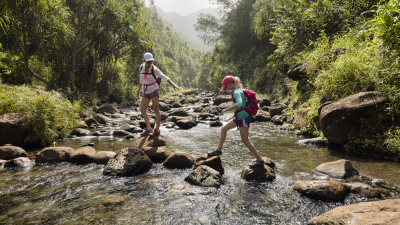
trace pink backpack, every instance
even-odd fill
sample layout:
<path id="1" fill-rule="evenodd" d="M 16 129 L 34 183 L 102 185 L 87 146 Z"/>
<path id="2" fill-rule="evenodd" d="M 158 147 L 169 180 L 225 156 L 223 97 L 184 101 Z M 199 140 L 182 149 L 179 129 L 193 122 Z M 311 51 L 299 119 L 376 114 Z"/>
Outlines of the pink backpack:
<path id="1" fill-rule="evenodd" d="M 251 91 L 252 90 L 243 89 L 244 94 L 246 98 L 246 108 L 244 109 L 240 109 L 235 113 L 235 117 L 237 113 L 244 110 L 252 116 L 254 116 L 256 115 L 259 108 L 259 106 L 258 106 L 255 92 Z M 233 91 L 232 93 L 232 100 L 236 103 L 235 99 L 233 97 Z"/>

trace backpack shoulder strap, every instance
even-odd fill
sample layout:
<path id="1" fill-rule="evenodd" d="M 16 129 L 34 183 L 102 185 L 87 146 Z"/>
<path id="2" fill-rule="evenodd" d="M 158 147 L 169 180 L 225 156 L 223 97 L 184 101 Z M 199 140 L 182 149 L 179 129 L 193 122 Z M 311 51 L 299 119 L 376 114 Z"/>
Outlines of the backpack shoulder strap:
<path id="1" fill-rule="evenodd" d="M 143 64 L 141 64 L 140 67 L 140 73 L 141 73 L 143 66 Z"/>
<path id="2" fill-rule="evenodd" d="M 155 80 L 157 80 L 157 78 L 154 73 L 154 65 L 152 65 L 151 70 L 150 70 Z"/>

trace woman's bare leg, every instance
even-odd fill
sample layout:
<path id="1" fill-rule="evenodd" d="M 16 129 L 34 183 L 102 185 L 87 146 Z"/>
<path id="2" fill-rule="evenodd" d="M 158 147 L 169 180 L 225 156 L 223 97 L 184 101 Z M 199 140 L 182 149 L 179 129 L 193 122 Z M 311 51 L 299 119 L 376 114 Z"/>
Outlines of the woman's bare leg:
<path id="1" fill-rule="evenodd" d="M 148 113 L 147 114 L 147 109 L 149 105 L 150 101 L 150 98 L 148 98 L 142 97 L 141 105 L 140 106 L 140 110 L 142 114 L 144 120 L 146 124 L 147 129 L 151 129 L 150 123 L 150 119 Z"/>
<path id="2" fill-rule="evenodd" d="M 220 133 L 219 143 L 217 149 L 218 151 L 222 151 L 222 149 L 225 139 L 226 139 L 227 131 L 237 127 L 235 122 L 232 120 L 226 124 L 222 127 L 221 128 L 221 135 Z"/>
<path id="3" fill-rule="evenodd" d="M 159 110 L 159 96 L 156 96 L 151 98 L 154 112 L 155 112 L 156 122 L 155 129 L 159 130 L 160 125 L 161 121 L 161 114 Z"/>
<path id="4" fill-rule="evenodd" d="M 252 153 L 257 159 L 258 160 L 262 160 L 262 159 L 255 147 L 248 139 L 249 132 L 249 128 L 241 127 L 239 129 L 240 131 L 241 139 L 244 144 Z"/>

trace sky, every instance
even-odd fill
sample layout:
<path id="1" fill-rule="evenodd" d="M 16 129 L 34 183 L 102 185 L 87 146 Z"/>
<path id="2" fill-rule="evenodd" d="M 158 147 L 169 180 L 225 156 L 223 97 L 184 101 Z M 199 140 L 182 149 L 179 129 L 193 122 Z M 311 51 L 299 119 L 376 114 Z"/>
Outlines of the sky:
<path id="1" fill-rule="evenodd" d="M 156 5 L 162 9 L 165 13 L 175 12 L 183 16 L 186 16 L 191 14 L 192 13 L 204 8 L 213 7 L 209 2 L 209 0 L 154 0 L 155 4 Z M 149 0 L 146 0 L 146 4 L 149 4 Z"/>

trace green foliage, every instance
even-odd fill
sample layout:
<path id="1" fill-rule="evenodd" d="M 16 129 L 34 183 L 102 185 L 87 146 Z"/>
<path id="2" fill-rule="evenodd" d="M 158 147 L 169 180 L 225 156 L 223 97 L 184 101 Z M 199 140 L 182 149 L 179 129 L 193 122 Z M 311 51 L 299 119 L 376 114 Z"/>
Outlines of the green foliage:
<path id="1" fill-rule="evenodd" d="M 396 128 L 394 128 L 387 131 L 385 135 L 386 135 L 387 139 L 385 140 L 384 144 L 390 152 L 394 153 L 395 154 L 399 157 L 400 155 L 400 128 L 398 127 Z"/>
<path id="2" fill-rule="evenodd" d="M 57 137 L 69 134 L 72 129 L 76 127 L 79 122 L 78 114 L 81 109 L 80 103 L 76 102 L 73 104 L 56 92 L 48 92 L 39 87 L 37 88 L 32 88 L 24 85 L 22 86 L 18 86 L 0 85 L 0 114 L 11 113 L 21 113 L 24 117 L 23 127 L 28 131 L 28 136 L 25 140 L 26 143 L 38 144 L 45 145 L 53 142 Z"/>
<path id="3" fill-rule="evenodd" d="M 23 84 L 24 80 L 23 74 L 24 68 L 23 60 L 21 55 L 14 55 L 8 51 L 4 51 L 1 47 L 1 44 L 0 46 L 0 75 L 1 81 L 0 83 L 17 84 Z"/>
<path id="4" fill-rule="evenodd" d="M 384 1 L 379 4 L 376 11 L 376 16 L 374 20 L 372 20 L 375 26 L 372 30 L 376 31 L 376 32 L 383 41 L 385 45 L 392 49 L 400 50 L 400 20 L 399 16 L 400 12 L 400 7 L 399 9 L 400 1 L 398 0 L 390 0 L 386 3 Z"/>

